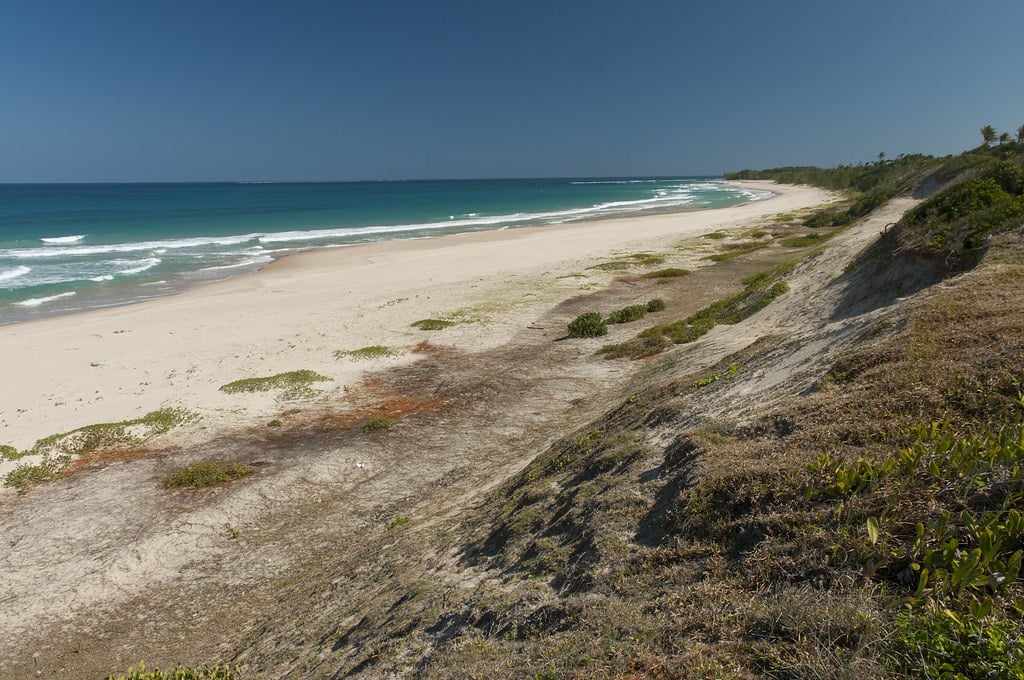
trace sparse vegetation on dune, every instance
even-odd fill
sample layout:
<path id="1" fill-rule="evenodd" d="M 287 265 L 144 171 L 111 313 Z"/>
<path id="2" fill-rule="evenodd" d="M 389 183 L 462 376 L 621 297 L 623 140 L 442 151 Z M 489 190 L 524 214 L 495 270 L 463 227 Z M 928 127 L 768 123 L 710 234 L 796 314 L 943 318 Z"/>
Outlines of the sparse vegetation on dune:
<path id="1" fill-rule="evenodd" d="M 106 676 L 106 680 L 241 680 L 242 676 L 238 667 L 232 668 L 228 666 L 210 666 L 197 668 L 181 666 L 176 666 L 169 670 L 163 670 L 156 668 L 148 670 L 143 662 L 136 667 L 129 668 L 126 674 Z"/>
<path id="2" fill-rule="evenodd" d="M 372 345 L 353 350 L 339 350 L 335 351 L 334 356 L 339 359 L 345 358 L 349 358 L 361 360 L 368 360 L 398 356 L 400 352 L 393 348 L 381 345 Z"/>

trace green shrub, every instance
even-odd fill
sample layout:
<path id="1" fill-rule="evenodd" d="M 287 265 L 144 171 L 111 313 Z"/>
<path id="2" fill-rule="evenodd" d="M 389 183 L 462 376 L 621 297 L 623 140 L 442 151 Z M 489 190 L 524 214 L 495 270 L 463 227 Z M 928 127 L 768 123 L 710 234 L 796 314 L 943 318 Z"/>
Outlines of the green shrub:
<path id="1" fill-rule="evenodd" d="M 653 313 L 663 311 L 666 307 L 665 302 L 659 298 L 654 299 L 650 300 L 646 303 L 646 312 Z"/>
<path id="2" fill-rule="evenodd" d="M 369 432 L 389 428 L 396 424 L 396 419 L 385 417 L 380 417 L 369 421 L 363 425 L 363 432 Z"/>
<path id="3" fill-rule="evenodd" d="M 440 330 L 455 325 L 455 322 L 449 320 L 437 319 L 422 319 L 411 324 L 411 326 L 422 330 L 429 331 Z"/>
<path id="4" fill-rule="evenodd" d="M 599 313 L 595 312 L 590 312 L 581 314 L 568 324 L 568 329 L 569 337 L 578 338 L 588 338 L 606 335 L 608 331 L 607 326 Z"/>
<path id="5" fill-rule="evenodd" d="M 203 488 L 221 484 L 241 478 L 255 471 L 251 466 L 239 462 L 225 463 L 205 461 L 193 464 L 168 477 L 164 481 L 164 488 Z"/>
<path id="6" fill-rule="evenodd" d="M 646 305 L 632 305 L 612 312 L 609 316 L 608 322 L 616 324 L 626 323 L 638 320 L 644 317 L 647 313 L 647 309 Z"/>
<path id="7" fill-rule="evenodd" d="M 19 451 L 15 447 L 8 445 L 0 445 L 0 459 L 15 460 L 20 457 Z"/>
<path id="8" fill-rule="evenodd" d="M 283 422 L 279 419 L 272 419 L 274 420 L 269 421 L 267 425 L 269 427 L 281 427 Z"/>

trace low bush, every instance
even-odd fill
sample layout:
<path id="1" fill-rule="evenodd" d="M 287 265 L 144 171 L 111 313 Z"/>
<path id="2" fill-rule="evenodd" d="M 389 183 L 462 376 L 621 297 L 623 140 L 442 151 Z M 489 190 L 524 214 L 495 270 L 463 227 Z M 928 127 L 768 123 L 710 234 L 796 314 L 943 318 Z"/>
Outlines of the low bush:
<path id="1" fill-rule="evenodd" d="M 667 307 L 665 303 L 662 299 L 656 298 L 651 300 L 646 303 L 646 311 L 650 313 L 654 313 L 662 311 Z"/>
<path id="2" fill-rule="evenodd" d="M 598 337 L 606 335 L 608 331 L 607 326 L 599 313 L 595 312 L 590 312 L 581 314 L 568 324 L 568 331 L 569 337 L 578 338 L 585 338 Z"/>
<path id="3" fill-rule="evenodd" d="M 647 311 L 646 305 L 632 305 L 612 312 L 609 316 L 608 322 L 615 324 L 627 323 L 641 319 L 646 315 Z"/>

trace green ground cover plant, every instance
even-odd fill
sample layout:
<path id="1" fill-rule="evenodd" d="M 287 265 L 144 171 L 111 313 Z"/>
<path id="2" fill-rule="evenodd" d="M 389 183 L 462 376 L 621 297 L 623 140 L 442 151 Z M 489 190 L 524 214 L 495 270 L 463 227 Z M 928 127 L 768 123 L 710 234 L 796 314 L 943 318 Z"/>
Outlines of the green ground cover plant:
<path id="1" fill-rule="evenodd" d="M 222 462 L 204 461 L 190 465 L 164 479 L 163 486 L 168 489 L 184 488 L 193 489 L 205 488 L 222 484 L 239 479 L 254 472 L 254 468 L 248 464 L 237 462 L 224 463 Z"/>
<path id="2" fill-rule="evenodd" d="M 381 345 L 372 345 L 353 350 L 339 350 L 335 351 L 334 355 L 336 359 L 348 358 L 369 360 L 373 359 L 393 357 L 398 355 L 399 351 L 393 348 Z"/>
<path id="3" fill-rule="evenodd" d="M 239 393 L 269 391 L 277 389 L 285 390 L 290 394 L 301 395 L 307 393 L 311 384 L 317 382 L 333 381 L 333 379 L 310 370 L 305 369 L 277 374 L 272 376 L 241 379 L 221 386 L 219 390 L 230 394 Z"/>
<path id="4" fill-rule="evenodd" d="M 423 319 L 412 323 L 411 326 L 420 329 L 420 330 L 431 331 L 441 330 L 449 327 L 455 325 L 455 322 L 450 320 L 429 318 L 430 319 Z"/>
<path id="5" fill-rule="evenodd" d="M 364 424 L 362 428 L 364 432 L 369 432 L 377 430 L 387 429 L 395 425 L 397 421 L 393 418 L 383 417 L 379 417 L 371 420 Z"/>
<path id="6" fill-rule="evenodd" d="M 666 308 L 666 304 L 663 300 L 659 298 L 655 298 L 647 302 L 645 306 L 647 312 L 652 313 L 656 313 L 662 311 Z"/>
<path id="7" fill-rule="evenodd" d="M 118 675 L 108 675 L 105 680 L 242 680 L 241 672 L 239 667 L 219 666 L 189 667 L 177 666 L 169 670 L 162 670 L 158 667 L 151 670 L 147 669 L 145 663 L 140 663 L 137 667 L 129 668 L 127 673 Z"/>
<path id="8" fill-rule="evenodd" d="M 807 234 L 785 238 L 780 241 L 781 245 L 787 248 L 800 248 L 819 244 L 827 240 L 833 236 L 833 233 L 819 232 L 815 232 Z"/>

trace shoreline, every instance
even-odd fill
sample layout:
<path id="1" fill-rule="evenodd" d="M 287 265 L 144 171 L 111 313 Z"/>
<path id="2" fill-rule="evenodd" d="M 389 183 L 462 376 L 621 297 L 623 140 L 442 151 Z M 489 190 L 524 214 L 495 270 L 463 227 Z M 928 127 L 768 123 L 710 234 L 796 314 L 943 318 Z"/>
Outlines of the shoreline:
<path id="1" fill-rule="evenodd" d="M 8 389 L 0 393 L 0 442 L 24 450 L 42 437 L 91 424 L 131 419 L 162 407 L 186 407 L 198 412 L 207 431 L 236 426 L 280 412 L 283 403 L 270 393 L 247 394 L 244 399 L 219 391 L 219 386 L 235 380 L 309 368 L 330 377 L 324 397 L 356 385 L 369 370 L 416 361 L 409 349 L 422 341 L 469 350 L 496 346 L 558 303 L 600 286 L 621 273 L 587 269 L 599 260 L 629 251 L 674 248 L 681 240 L 719 229 L 737 228 L 768 217 L 834 200 L 832 193 L 808 187 L 778 186 L 768 182 L 740 182 L 752 188 L 773 190 L 774 197 L 733 207 L 445 235 L 312 250 L 283 257 L 254 272 L 192 287 L 179 293 L 135 303 L 0 325 L 0 352 L 19 359 L 8 371 Z M 400 355 L 366 362 L 336 357 L 335 353 L 373 345 L 393 346 Z M 434 333 L 409 327 L 425 317 L 455 319 L 456 325 Z M 686 256 L 673 249 L 672 260 Z"/>

